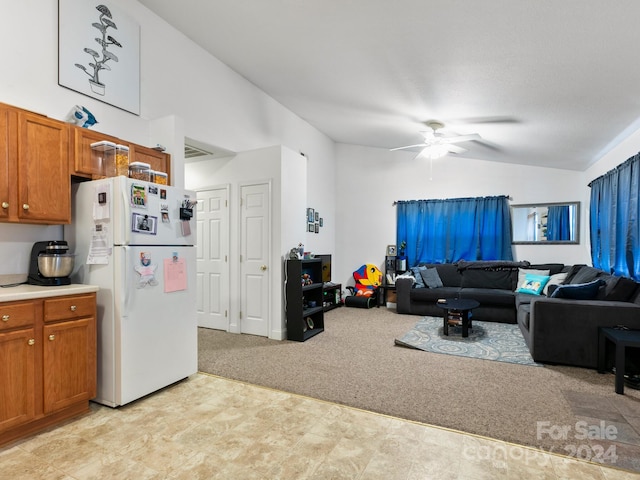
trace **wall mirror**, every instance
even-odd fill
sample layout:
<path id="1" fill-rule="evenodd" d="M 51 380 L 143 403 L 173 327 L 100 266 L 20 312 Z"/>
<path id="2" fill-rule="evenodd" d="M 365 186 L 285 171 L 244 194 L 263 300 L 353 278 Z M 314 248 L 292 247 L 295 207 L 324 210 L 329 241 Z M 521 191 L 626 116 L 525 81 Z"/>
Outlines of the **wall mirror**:
<path id="1" fill-rule="evenodd" d="M 565 202 L 563 203 L 548 203 L 515 205 L 511 205 L 513 244 L 579 244 L 579 226 L 580 202 Z"/>

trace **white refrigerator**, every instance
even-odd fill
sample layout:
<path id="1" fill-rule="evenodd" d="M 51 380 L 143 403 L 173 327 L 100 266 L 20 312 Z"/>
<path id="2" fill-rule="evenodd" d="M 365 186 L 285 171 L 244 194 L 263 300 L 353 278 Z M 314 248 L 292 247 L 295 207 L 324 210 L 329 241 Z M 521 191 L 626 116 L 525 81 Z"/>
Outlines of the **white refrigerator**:
<path id="1" fill-rule="evenodd" d="M 97 297 L 98 310 L 97 327 L 98 347 L 97 402 L 112 407 L 123 405 L 147 395 L 197 372 L 196 255 L 195 192 L 119 176 L 76 184 L 72 190 L 72 224 L 65 227 L 65 237 L 76 260 L 72 282 L 99 286 Z"/>

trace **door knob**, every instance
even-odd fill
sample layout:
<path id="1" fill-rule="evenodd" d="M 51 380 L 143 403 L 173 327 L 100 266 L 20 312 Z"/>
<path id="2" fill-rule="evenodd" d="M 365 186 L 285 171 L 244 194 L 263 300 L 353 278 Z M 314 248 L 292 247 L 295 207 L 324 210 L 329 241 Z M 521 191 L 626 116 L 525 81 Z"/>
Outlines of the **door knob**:
<path id="1" fill-rule="evenodd" d="M 28 345 L 32 346 L 33 345 L 35 344 L 35 339 L 29 339 L 28 341 Z"/>
<path id="2" fill-rule="evenodd" d="M 23 204 L 23 210 L 29 210 L 29 205 L 27 204 Z"/>
<path id="3" fill-rule="evenodd" d="M 77 306 L 75 305 L 71 305 L 70 309 L 73 313 L 74 312 L 77 310 Z"/>
<path id="4" fill-rule="evenodd" d="M 266 271 L 267 270 L 267 266 L 265 265 L 263 265 L 259 268 L 263 271 Z"/>
<path id="5" fill-rule="evenodd" d="M 2 208 L 7 209 L 9 207 L 9 203 L 7 202 L 2 202 Z"/>
<path id="6" fill-rule="evenodd" d="M 55 336 L 54 334 L 50 334 L 52 335 L 48 335 L 50 336 L 48 337 L 50 341 L 51 341 L 55 340 Z"/>
<path id="7" fill-rule="evenodd" d="M 3 315 L 2 317 L 2 321 L 5 322 L 7 322 L 9 320 L 10 316 L 8 315 Z"/>

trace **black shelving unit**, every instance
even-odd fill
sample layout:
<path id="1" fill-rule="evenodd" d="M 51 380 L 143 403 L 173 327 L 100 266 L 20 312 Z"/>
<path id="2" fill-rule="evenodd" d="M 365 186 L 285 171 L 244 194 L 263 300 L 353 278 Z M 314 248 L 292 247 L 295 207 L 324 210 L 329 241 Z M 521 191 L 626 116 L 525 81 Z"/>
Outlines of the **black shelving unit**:
<path id="1" fill-rule="evenodd" d="M 285 261 L 286 281 L 285 286 L 286 302 L 287 340 L 300 341 L 305 341 L 324 330 L 323 305 L 324 294 L 322 276 L 322 264 L 320 259 L 310 259 L 296 260 L 290 259 Z"/>
<path id="2" fill-rule="evenodd" d="M 335 308 L 342 306 L 342 289 L 341 284 L 325 283 L 323 287 L 323 303 L 324 311 L 326 312 Z"/>

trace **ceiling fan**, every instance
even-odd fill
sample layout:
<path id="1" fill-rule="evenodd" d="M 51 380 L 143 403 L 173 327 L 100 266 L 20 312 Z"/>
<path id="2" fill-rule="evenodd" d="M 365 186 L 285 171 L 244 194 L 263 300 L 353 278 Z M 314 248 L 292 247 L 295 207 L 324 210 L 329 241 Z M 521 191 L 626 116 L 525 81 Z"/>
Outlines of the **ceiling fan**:
<path id="1" fill-rule="evenodd" d="M 473 140 L 480 140 L 481 136 L 477 133 L 465 135 L 446 136 L 436 131 L 445 127 L 442 122 L 434 120 L 430 120 L 424 123 L 432 130 L 419 132 L 424 136 L 424 142 L 417 144 L 394 148 L 389 150 L 392 151 L 422 147 L 424 147 L 418 156 L 422 155 L 432 159 L 439 158 L 449 153 L 462 153 L 468 151 L 464 148 L 460 147 L 455 144 Z"/>

